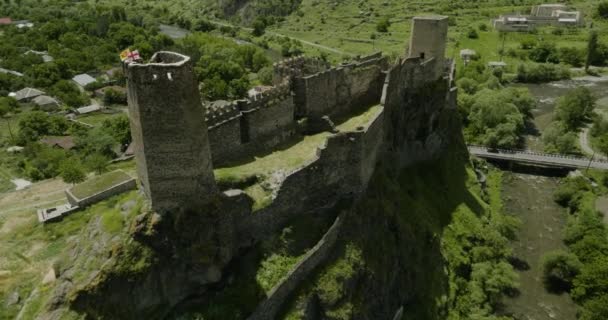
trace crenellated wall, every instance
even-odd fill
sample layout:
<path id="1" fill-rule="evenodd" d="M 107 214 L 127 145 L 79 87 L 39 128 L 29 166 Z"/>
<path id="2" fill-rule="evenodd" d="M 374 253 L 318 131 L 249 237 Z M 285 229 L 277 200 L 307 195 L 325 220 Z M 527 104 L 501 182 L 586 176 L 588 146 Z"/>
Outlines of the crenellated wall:
<path id="1" fill-rule="evenodd" d="M 271 149 L 291 138 L 295 133 L 294 106 L 292 93 L 288 82 L 284 80 L 282 84 L 276 86 L 269 90 L 250 97 L 246 99 L 231 101 L 217 101 L 207 104 L 205 120 L 209 128 L 209 137 L 214 167 L 221 166 L 240 159 L 248 157 L 256 153 Z"/>

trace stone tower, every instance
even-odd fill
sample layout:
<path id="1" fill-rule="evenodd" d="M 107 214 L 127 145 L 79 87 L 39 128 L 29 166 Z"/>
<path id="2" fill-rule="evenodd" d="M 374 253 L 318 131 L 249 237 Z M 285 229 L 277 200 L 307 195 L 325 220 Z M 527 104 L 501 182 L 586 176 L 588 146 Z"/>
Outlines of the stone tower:
<path id="1" fill-rule="evenodd" d="M 412 21 L 412 26 L 408 57 L 422 57 L 424 60 L 434 58 L 439 72 L 442 72 L 445 61 L 445 53 L 447 40 L 448 26 L 448 16 L 423 16 L 419 17 L 414 17 Z"/>
<path id="2" fill-rule="evenodd" d="M 152 204 L 152 209 L 161 213 L 179 208 L 195 208 L 209 200 L 217 191 L 213 171 L 206 124 L 203 117 L 204 111 L 192 63 L 189 57 L 174 52 L 157 52 L 148 64 L 132 63 L 126 66 L 126 72 L 128 79 L 128 99 L 131 128 L 135 151 L 138 174 L 142 188 Z"/>

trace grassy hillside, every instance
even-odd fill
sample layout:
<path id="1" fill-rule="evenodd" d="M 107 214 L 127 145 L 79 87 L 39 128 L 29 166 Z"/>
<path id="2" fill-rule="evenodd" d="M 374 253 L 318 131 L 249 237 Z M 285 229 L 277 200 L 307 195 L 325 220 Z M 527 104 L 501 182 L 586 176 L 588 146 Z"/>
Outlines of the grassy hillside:
<path id="1" fill-rule="evenodd" d="M 402 54 L 409 37 L 411 16 L 425 14 L 439 14 L 451 16 L 449 56 L 453 54 L 456 48 L 473 48 L 485 58 L 498 61 L 499 56 L 497 52 L 501 45 L 500 34 L 491 28 L 491 20 L 500 14 L 512 12 L 527 13 L 532 5 L 544 2 L 542 1 L 505 1 L 497 0 L 468 2 L 462 1 L 432 0 L 411 1 L 383 0 L 374 0 L 364 1 L 346 0 L 334 2 L 315 0 L 303 0 L 298 11 L 271 30 L 290 36 L 339 49 L 350 53 L 361 54 L 380 50 L 394 54 Z M 551 34 L 550 29 L 543 29 L 537 35 L 509 33 L 506 40 L 506 47 L 517 47 L 522 39 L 541 38 L 558 45 L 584 47 L 586 43 L 587 33 L 585 29 L 559 36 Z M 571 1 L 572 6 L 583 11 L 588 23 L 595 12 L 595 1 Z M 489 27 L 488 32 L 481 32 L 479 39 L 467 39 L 466 33 L 471 27 L 476 28 L 483 23 Z M 595 25 L 604 40 L 608 40 L 608 34 L 602 31 L 608 30 L 608 23 L 604 21 L 594 21 Z M 388 18 L 391 24 L 386 33 L 378 32 L 375 27 L 382 18 Z"/>

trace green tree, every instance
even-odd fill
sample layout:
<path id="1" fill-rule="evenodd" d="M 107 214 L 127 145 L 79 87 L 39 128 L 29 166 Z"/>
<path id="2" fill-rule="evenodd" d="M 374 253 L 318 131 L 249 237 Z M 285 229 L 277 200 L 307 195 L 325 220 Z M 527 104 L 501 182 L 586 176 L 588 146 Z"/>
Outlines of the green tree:
<path id="1" fill-rule="evenodd" d="M 475 140 L 491 147 L 510 148 L 516 147 L 520 141 L 523 134 L 525 115 L 521 113 L 515 104 L 504 97 L 499 91 L 484 89 L 475 94 L 469 117 L 470 124 L 467 128 L 468 133 L 473 136 Z"/>
<path id="2" fill-rule="evenodd" d="M 597 10 L 598 14 L 601 18 L 608 19 L 608 1 L 604 1 L 600 3 L 599 2 Z"/>
<path id="3" fill-rule="evenodd" d="M 591 65 L 595 63 L 600 59 L 599 57 L 600 55 L 598 51 L 598 35 L 596 31 L 591 31 L 588 42 L 587 47 L 587 56 L 585 64 L 585 70 L 589 71 L 588 70 Z"/>
<path id="4" fill-rule="evenodd" d="M 572 283 L 575 277 L 579 274 L 582 267 L 582 264 L 575 255 L 559 250 L 551 252 L 545 254 L 542 259 L 543 271 L 543 281 L 547 289 L 552 292 L 569 292 L 572 287 Z"/>
<path id="5" fill-rule="evenodd" d="M 478 39 L 479 37 L 478 33 L 475 29 L 471 28 L 469 28 L 467 32 L 467 37 L 471 39 Z"/>
<path id="6" fill-rule="evenodd" d="M 105 155 L 99 153 L 95 153 L 90 155 L 85 159 L 85 164 L 89 170 L 94 171 L 98 174 L 100 174 L 107 171 L 108 164 L 109 160 Z"/>
<path id="7" fill-rule="evenodd" d="M 260 17 L 259 17 L 254 20 L 253 25 L 252 23 L 253 29 L 252 34 L 257 37 L 261 36 L 265 33 L 266 25 L 265 20 Z"/>
<path id="8" fill-rule="evenodd" d="M 580 302 L 589 300 L 595 298 L 608 296 L 608 256 L 604 256 L 590 263 L 586 263 L 581 270 L 581 273 L 573 280 L 574 287 L 572 291 L 572 296 L 574 300 Z"/>
<path id="9" fill-rule="evenodd" d="M 608 295 L 600 296 L 599 297 L 593 298 L 585 302 L 583 305 L 582 311 L 579 318 L 581 320 L 603 320 L 608 319 Z"/>
<path id="10" fill-rule="evenodd" d="M 468 78 L 464 77 L 456 81 L 457 86 L 466 93 L 469 94 L 475 94 L 477 91 L 479 85 L 478 84 L 475 80 Z"/>
<path id="11" fill-rule="evenodd" d="M 566 93 L 566 95 L 559 99 L 556 108 L 556 119 L 564 122 L 567 130 L 575 132 L 582 127 L 585 123 L 589 121 L 594 112 L 596 98 L 588 88 L 584 87 L 578 87 Z"/>
<path id="12" fill-rule="evenodd" d="M 81 107 L 90 104 L 90 98 L 81 92 L 79 88 L 73 82 L 66 80 L 60 80 L 52 86 L 49 92 L 56 97 L 61 101 L 70 107 L 75 108 Z"/>
<path id="13" fill-rule="evenodd" d="M 574 67 L 582 67 L 585 59 L 584 52 L 574 47 L 564 47 L 559 49 L 559 60 L 570 65 Z"/>
<path id="14" fill-rule="evenodd" d="M 534 61 L 543 63 L 547 62 L 554 63 L 559 63 L 559 59 L 558 52 L 555 45 L 552 43 L 547 42 L 543 42 L 533 48 L 529 53 L 530 59 Z"/>
<path id="15" fill-rule="evenodd" d="M 564 123 L 560 121 L 554 121 L 543 131 L 542 138 L 543 143 L 545 152 L 552 153 L 560 153 L 565 154 L 574 152 L 576 148 L 577 137 L 575 133 L 568 131 Z"/>
<path id="16" fill-rule="evenodd" d="M 86 155 L 97 154 L 101 154 L 107 157 L 111 158 L 115 156 L 114 149 L 116 142 L 112 136 L 105 130 L 101 127 L 97 127 L 90 130 L 83 136 L 76 136 L 76 147 L 80 150 L 82 154 Z"/>
<path id="17" fill-rule="evenodd" d="M 121 114 L 119 116 L 104 120 L 102 123 L 102 127 L 104 131 L 112 136 L 114 140 L 124 147 L 131 143 L 131 135 L 129 119 L 127 115 Z"/>
<path id="18" fill-rule="evenodd" d="M 74 184 L 79 183 L 85 180 L 86 176 L 83 168 L 81 164 L 74 160 L 67 160 L 61 167 L 61 176 L 62 180 L 66 183 Z"/>

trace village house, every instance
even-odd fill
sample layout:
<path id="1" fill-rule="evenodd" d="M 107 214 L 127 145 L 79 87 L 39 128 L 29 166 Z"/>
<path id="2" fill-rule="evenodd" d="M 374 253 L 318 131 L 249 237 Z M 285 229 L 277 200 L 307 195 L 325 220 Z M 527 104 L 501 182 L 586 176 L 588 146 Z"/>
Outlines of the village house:
<path id="1" fill-rule="evenodd" d="M 76 114 L 78 115 L 82 115 L 91 113 L 96 112 L 101 110 L 101 106 L 97 105 L 91 105 L 89 106 L 81 107 L 76 109 Z"/>
<path id="2" fill-rule="evenodd" d="M 24 103 L 32 101 L 33 99 L 46 93 L 42 91 L 34 88 L 32 88 L 26 87 L 14 93 L 13 97 L 19 102 Z"/>
<path id="3" fill-rule="evenodd" d="M 4 68 L 0 68 L 0 73 L 10 74 L 16 76 L 21 77 L 25 76 L 21 73 L 16 71 L 10 70 Z"/>
<path id="4" fill-rule="evenodd" d="M 75 142 L 73 137 L 71 136 L 46 136 L 40 139 L 40 143 L 41 143 L 54 148 L 59 148 L 63 149 L 67 151 L 73 149 L 75 146 Z"/>
<path id="5" fill-rule="evenodd" d="M 12 19 L 9 17 L 4 17 L 0 18 L 0 26 L 7 25 L 11 25 L 12 23 Z"/>
<path id="6" fill-rule="evenodd" d="M 86 86 L 87 85 L 96 82 L 96 79 L 91 76 L 87 74 L 81 74 L 74 76 L 72 79 L 78 86 L 84 90 L 84 89 Z"/>
<path id="7" fill-rule="evenodd" d="M 32 102 L 40 108 L 41 110 L 46 111 L 53 111 L 59 108 L 60 104 L 57 100 L 49 96 L 45 95 L 40 95 L 33 99 Z"/>
<path id="8" fill-rule="evenodd" d="M 41 56 L 44 62 L 46 63 L 54 61 L 54 59 L 53 57 L 49 55 L 47 51 L 41 51 L 29 50 L 23 54 L 26 54 L 24 55 L 31 54 L 35 54 Z"/>

